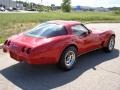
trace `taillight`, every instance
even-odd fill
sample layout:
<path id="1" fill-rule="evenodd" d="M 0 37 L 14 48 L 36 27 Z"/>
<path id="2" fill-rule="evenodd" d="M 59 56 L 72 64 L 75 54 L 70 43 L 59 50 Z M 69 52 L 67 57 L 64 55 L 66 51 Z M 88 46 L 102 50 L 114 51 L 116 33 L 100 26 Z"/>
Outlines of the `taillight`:
<path id="1" fill-rule="evenodd" d="M 28 54 L 32 53 L 31 52 L 31 48 L 29 48 L 23 47 L 22 50 L 22 52 L 24 52 Z"/>
<path id="2" fill-rule="evenodd" d="M 8 41 L 7 44 L 9 46 L 11 42 L 12 41 Z"/>
<path id="3" fill-rule="evenodd" d="M 4 43 L 4 45 L 6 45 L 8 41 L 7 39 Z"/>
<path id="4" fill-rule="evenodd" d="M 4 46 L 5 45 L 9 46 L 11 42 L 12 41 L 7 40 L 4 42 Z"/>
<path id="5" fill-rule="evenodd" d="M 22 50 L 22 52 L 25 52 L 25 47 L 23 47 Z"/>
<path id="6" fill-rule="evenodd" d="M 27 54 L 30 54 L 31 50 L 31 48 L 28 48 L 26 51 Z"/>

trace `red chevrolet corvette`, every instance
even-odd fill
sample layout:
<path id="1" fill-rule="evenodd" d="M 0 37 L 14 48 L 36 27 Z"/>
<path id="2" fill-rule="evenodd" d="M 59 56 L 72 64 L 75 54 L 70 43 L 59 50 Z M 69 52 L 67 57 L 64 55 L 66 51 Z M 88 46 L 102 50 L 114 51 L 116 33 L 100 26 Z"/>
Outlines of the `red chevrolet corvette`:
<path id="1" fill-rule="evenodd" d="M 7 40 L 5 41 L 3 51 L 6 52 L 8 51 L 10 54 L 11 58 L 21 62 L 24 61 L 30 64 L 58 64 L 61 68 L 65 70 L 69 70 L 75 65 L 77 56 L 81 55 L 94 50 L 103 48 L 105 52 L 110 52 L 114 49 L 115 41 L 115 34 L 113 31 L 109 30 L 93 30 L 89 29 L 81 23 L 76 21 L 71 21 L 53 20 L 55 21 L 50 21 L 40 24 L 34 28 L 26 32 L 24 32 L 18 35 L 15 35 L 11 37 Z"/>

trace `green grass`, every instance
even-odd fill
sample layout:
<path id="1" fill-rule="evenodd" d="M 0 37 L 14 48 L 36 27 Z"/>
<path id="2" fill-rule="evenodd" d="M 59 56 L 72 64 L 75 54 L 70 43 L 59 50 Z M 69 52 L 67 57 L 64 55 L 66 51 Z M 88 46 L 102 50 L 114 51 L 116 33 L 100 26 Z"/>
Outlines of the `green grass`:
<path id="1" fill-rule="evenodd" d="M 50 12 L 46 13 L 47 12 L 43 13 L 1 13 L 0 16 L 0 43 L 4 41 L 7 38 L 12 35 L 30 28 L 37 24 L 37 23 L 45 21 L 58 19 L 58 20 L 62 19 L 63 20 L 75 20 L 83 22 L 120 22 L 120 15 L 115 14 L 111 12 L 73 12 L 69 13 L 55 12 Z"/>

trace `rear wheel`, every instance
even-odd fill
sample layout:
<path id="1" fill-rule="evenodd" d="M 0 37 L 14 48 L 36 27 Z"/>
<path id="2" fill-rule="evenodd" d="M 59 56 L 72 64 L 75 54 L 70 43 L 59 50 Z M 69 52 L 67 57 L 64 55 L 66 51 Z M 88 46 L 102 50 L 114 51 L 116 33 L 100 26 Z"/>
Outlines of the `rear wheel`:
<path id="1" fill-rule="evenodd" d="M 115 36 L 111 36 L 106 47 L 103 49 L 107 52 L 109 52 L 113 51 L 115 44 Z"/>
<path id="2" fill-rule="evenodd" d="M 77 51 L 75 47 L 71 46 L 72 47 L 69 47 L 63 51 L 65 52 L 62 53 L 62 55 L 58 64 L 61 69 L 65 70 L 69 70 L 73 68 L 76 62 Z"/>

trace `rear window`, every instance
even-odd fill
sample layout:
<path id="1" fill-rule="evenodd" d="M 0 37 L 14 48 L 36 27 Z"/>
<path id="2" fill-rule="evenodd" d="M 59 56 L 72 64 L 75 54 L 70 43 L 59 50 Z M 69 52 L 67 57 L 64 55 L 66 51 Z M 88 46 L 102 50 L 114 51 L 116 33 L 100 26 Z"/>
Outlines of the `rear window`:
<path id="1" fill-rule="evenodd" d="M 37 26 L 31 30 L 25 33 L 25 35 L 36 37 L 52 37 L 56 36 L 65 35 L 67 34 L 67 32 L 64 26 L 62 25 L 55 24 L 49 23 L 45 23 L 41 24 Z"/>

